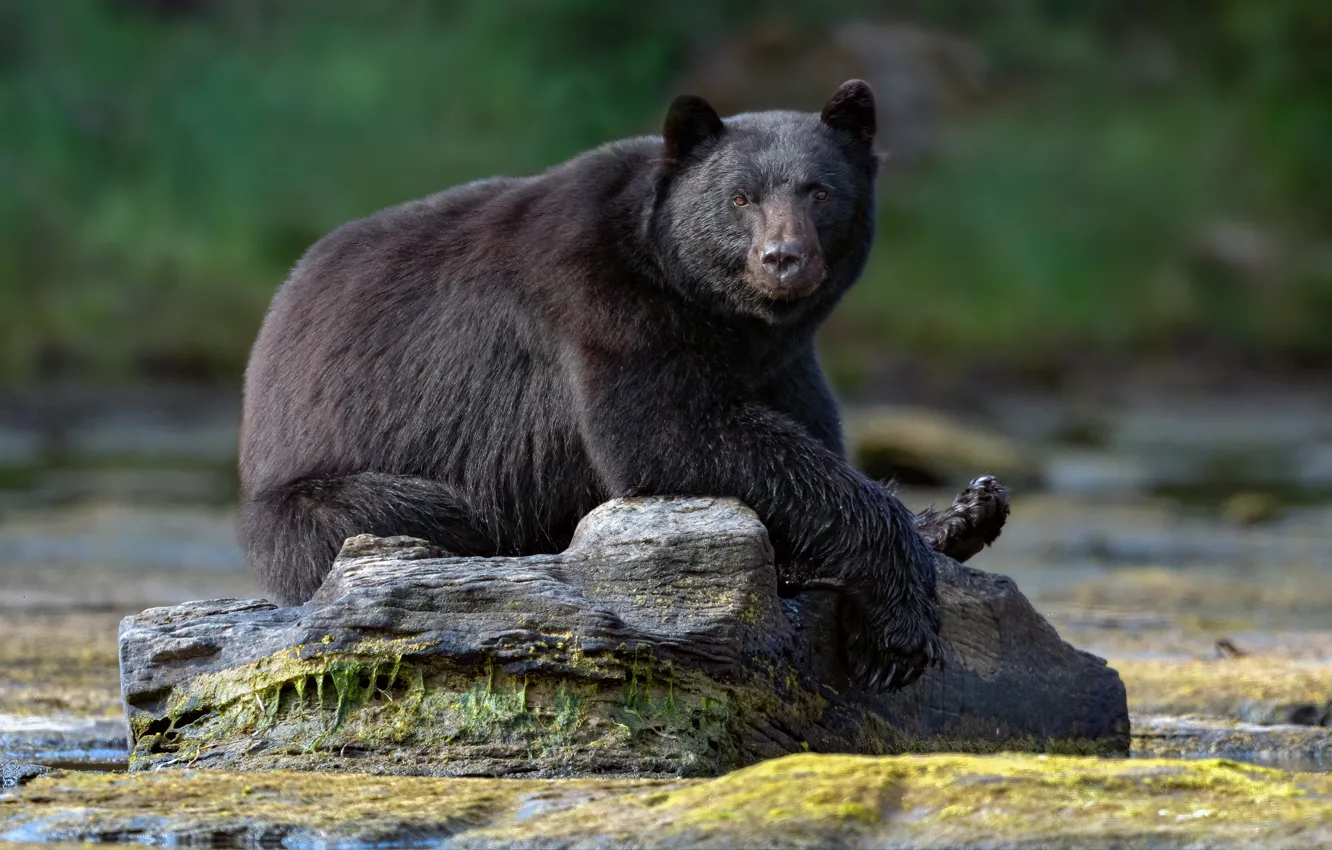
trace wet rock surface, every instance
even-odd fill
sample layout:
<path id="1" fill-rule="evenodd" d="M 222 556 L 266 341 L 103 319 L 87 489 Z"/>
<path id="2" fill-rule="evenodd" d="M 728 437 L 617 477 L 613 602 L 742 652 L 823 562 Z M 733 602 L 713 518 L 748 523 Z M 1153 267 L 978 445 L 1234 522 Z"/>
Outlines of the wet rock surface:
<path id="1" fill-rule="evenodd" d="M 114 636 L 117 617 L 103 613 L 69 612 L 28 613 L 11 610 L 0 615 L 0 763 L 37 762 L 49 765 L 95 768 L 121 767 L 125 766 L 127 730 L 122 704 L 118 697 L 117 652 Z"/>
<path id="2" fill-rule="evenodd" d="M 29 761 L 61 766 L 88 769 L 119 768 L 125 766 L 127 727 L 123 718 L 98 719 L 68 715 L 55 715 L 28 717 L 0 714 L 0 752 L 6 760 Z"/>
<path id="3" fill-rule="evenodd" d="M 714 779 L 626 780 L 453 779 L 294 772 L 236 773 L 210 770 L 162 771 L 135 775 L 56 772 L 0 794 L 0 840 L 107 842 L 217 846 L 335 846 L 348 848 L 434 844 L 460 848 L 946 847 L 950 848 L 1319 847 L 1332 837 L 1332 776 L 1294 774 L 1224 761 L 1115 760 L 1036 755 L 874 757 L 803 754 L 776 759 Z"/>
<path id="4" fill-rule="evenodd" d="M 20 762 L 5 761 L 0 763 L 0 793 L 16 788 L 29 782 L 34 779 L 48 774 L 51 770 L 43 765 Z"/>
<path id="5" fill-rule="evenodd" d="M 1268 399 L 1229 401 L 1194 414 L 1165 406 L 1172 393 L 1155 393 L 1135 412 L 1112 411 L 1099 423 L 1058 399 L 1045 425 L 1028 401 L 994 422 L 1035 456 L 1050 493 L 1017 486 L 1013 515 L 998 543 L 976 560 L 985 570 L 1009 575 L 1067 642 L 1109 659 L 1127 682 L 1134 760 L 975 757 L 965 766 L 944 767 L 947 756 L 874 760 L 913 764 L 906 785 L 949 783 L 946 797 L 910 789 L 870 827 L 848 822 L 864 809 L 833 809 L 851 796 L 833 794 L 800 808 L 784 792 L 819 786 L 805 764 L 728 787 L 713 806 L 687 795 L 646 801 L 660 821 L 614 820 L 636 795 L 689 787 L 710 796 L 718 786 L 696 780 L 461 780 L 310 774 L 171 770 L 115 775 L 65 771 L 29 782 L 22 797 L 0 793 L 0 836 L 21 841 L 95 838 L 206 843 L 278 843 L 358 846 L 351 820 L 399 825 L 378 833 L 388 844 L 419 844 L 431 825 L 447 822 L 451 842 L 482 841 L 479 832 L 530 824 L 533 834 L 508 842 L 522 847 L 684 843 L 665 821 L 725 820 L 728 810 L 745 814 L 719 826 L 713 846 L 819 845 L 986 847 L 1109 846 L 1321 847 L 1330 845 L 1319 806 L 1330 794 L 1322 776 L 1280 775 L 1195 760 L 1219 756 L 1297 771 L 1329 770 L 1327 727 L 1257 722 L 1273 706 L 1309 707 L 1332 692 L 1332 505 L 1308 489 L 1325 486 L 1332 410 L 1321 390 L 1302 397 L 1319 405 L 1313 413 Z M 29 451 L 41 441 L 0 427 L 0 541 L 0 716 L 0 767 L 66 753 L 78 767 L 114 767 L 89 757 L 88 723 L 124 728 L 118 673 L 117 623 L 126 614 L 190 600 L 258 595 L 233 543 L 235 394 L 229 394 L 227 426 L 169 427 L 127 419 L 123 428 L 94 423 L 52 446 L 100 453 L 94 464 Z M 1274 492 L 1283 498 L 1277 514 L 1254 524 L 1239 523 L 1223 505 L 1238 492 Z M 583 839 L 565 832 L 543 845 L 539 834 L 590 798 Z M 473 792 L 502 800 L 507 788 L 523 789 L 511 808 L 461 807 Z M 1202 787 L 1238 774 L 1259 780 L 1225 797 Z M 953 493 L 908 489 L 908 505 L 947 504 Z M 1042 446 L 1055 431 L 1077 433 L 1078 446 Z M 1253 458 L 1239 482 L 1226 478 L 1236 456 Z M 1165 485 L 1190 487 L 1186 499 L 1158 497 Z M 1145 768 L 1125 782 L 1113 770 Z M 192 398 L 181 407 L 193 417 L 202 407 Z M 52 421 L 64 428 L 72 416 L 63 409 Z M 838 773 L 837 788 L 862 782 Z M 1153 706 L 1186 714 L 1153 715 Z M 1307 495 L 1287 498 L 1291 483 Z"/>
<path id="6" fill-rule="evenodd" d="M 1332 765 L 1332 729 L 1291 724 L 1272 724 L 1170 716 L 1133 715 L 1134 756 L 1159 758 L 1185 758 L 1216 757 L 1244 761 L 1289 770 L 1326 772 Z"/>
<path id="7" fill-rule="evenodd" d="M 121 622 L 122 689 L 131 731 L 131 768 L 194 764 L 246 769 L 291 767 L 434 775 L 711 774 L 793 752 L 897 753 L 906 751 L 1032 749 L 1128 752 L 1128 724 L 1123 685 L 1102 660 L 1066 645 L 1007 579 L 939 559 L 945 661 L 913 686 L 888 697 L 860 692 L 848 683 L 841 662 L 838 601 L 826 592 L 779 601 L 768 536 L 752 511 L 731 499 L 628 499 L 607 503 L 585 518 L 571 547 L 561 555 L 514 559 L 441 558 L 426 545 L 408 538 L 351 538 L 315 599 L 300 608 L 279 609 L 264 601 L 218 600 L 151 609 Z"/>

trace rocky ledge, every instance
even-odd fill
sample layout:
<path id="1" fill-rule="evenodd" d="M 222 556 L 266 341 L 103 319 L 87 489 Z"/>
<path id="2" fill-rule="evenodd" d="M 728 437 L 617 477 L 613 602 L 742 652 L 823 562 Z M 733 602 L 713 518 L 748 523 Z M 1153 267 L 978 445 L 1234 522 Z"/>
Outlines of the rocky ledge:
<path id="1" fill-rule="evenodd" d="M 938 559 L 945 659 L 910 688 L 885 696 L 851 687 L 841 660 L 838 600 L 829 592 L 779 599 L 768 534 L 754 513 L 734 499 L 675 498 L 610 501 L 585 517 L 571 546 L 559 555 L 513 558 L 445 558 L 417 539 L 349 538 L 321 591 L 304 606 L 283 609 L 261 600 L 215 600 L 147 610 L 122 621 L 119 640 L 123 698 L 129 723 L 131 769 L 197 764 L 239 769 L 295 768 L 444 776 L 707 775 L 800 751 L 876 754 L 948 750 L 979 752 L 1010 750 L 1126 754 L 1130 745 L 1124 684 L 1102 660 L 1064 643 L 1008 579 Z"/>

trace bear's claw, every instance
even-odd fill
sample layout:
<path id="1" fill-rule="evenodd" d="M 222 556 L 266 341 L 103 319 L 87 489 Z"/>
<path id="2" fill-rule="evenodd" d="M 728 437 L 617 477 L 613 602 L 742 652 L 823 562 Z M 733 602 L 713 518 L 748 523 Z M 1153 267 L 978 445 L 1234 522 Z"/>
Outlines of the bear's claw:
<path id="1" fill-rule="evenodd" d="M 952 505 L 941 512 L 930 507 L 916 516 L 917 528 L 933 549 L 960 562 L 966 561 L 998 538 L 1010 513 L 1009 489 L 993 476 L 984 475 L 975 479 L 955 499 Z"/>
<path id="2" fill-rule="evenodd" d="M 942 645 L 938 636 L 939 621 L 937 608 L 932 599 L 917 599 L 918 607 L 915 618 L 920 630 L 902 631 L 900 620 L 897 628 L 880 628 L 879 633 L 882 637 L 876 640 L 871 637 L 876 631 L 872 628 L 864 632 L 854 628 L 848 631 L 845 647 L 853 683 L 869 692 L 879 694 L 900 690 L 916 682 L 928 668 L 940 663 L 943 656 Z M 893 606 L 898 618 L 906 614 L 900 606 Z"/>

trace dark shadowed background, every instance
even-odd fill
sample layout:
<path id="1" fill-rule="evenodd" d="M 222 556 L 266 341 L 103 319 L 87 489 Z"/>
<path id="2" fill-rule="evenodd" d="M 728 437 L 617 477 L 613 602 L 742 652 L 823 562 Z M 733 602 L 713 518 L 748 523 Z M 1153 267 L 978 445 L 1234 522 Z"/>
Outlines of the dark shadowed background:
<path id="1" fill-rule="evenodd" d="M 844 78 L 867 78 L 879 96 L 882 146 L 888 151 L 876 247 L 867 274 L 823 331 L 824 362 L 847 406 L 862 465 L 920 487 L 907 495 L 916 506 L 986 470 L 1017 485 L 1013 526 L 975 565 L 1012 574 L 1073 640 L 1116 658 L 1213 658 L 1217 640 L 1303 662 L 1332 654 L 1332 486 L 1332 4 L 1315 0 L 810 0 L 806 2 L 386 0 L 0 0 L 0 585 L 0 626 L 14 636 L 0 651 L 0 716 L 115 714 L 114 621 L 149 604 L 257 592 L 241 569 L 231 530 L 240 371 L 273 291 L 309 244 L 341 222 L 478 177 L 535 172 L 609 139 L 655 131 L 670 97 L 686 91 L 708 96 L 725 113 L 781 106 L 815 110 Z M 73 677 L 55 687 L 47 663 Z"/>

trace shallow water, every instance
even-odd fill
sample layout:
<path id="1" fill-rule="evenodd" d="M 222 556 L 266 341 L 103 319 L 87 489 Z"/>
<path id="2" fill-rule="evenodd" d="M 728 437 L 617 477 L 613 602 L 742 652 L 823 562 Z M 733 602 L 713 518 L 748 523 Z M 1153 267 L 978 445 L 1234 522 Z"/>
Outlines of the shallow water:
<path id="1" fill-rule="evenodd" d="M 1207 399 L 1106 410 L 1050 399 L 1012 399 L 994 406 L 993 421 L 1037 456 L 1045 486 L 1016 494 L 1012 519 L 1000 541 L 971 565 L 1011 576 L 1068 641 L 1112 660 L 1196 660 L 1214 663 L 1218 680 L 1231 674 L 1229 650 L 1273 664 L 1327 665 L 1329 688 L 1293 695 L 1291 699 L 1332 700 L 1332 404 L 1298 394 L 1235 403 Z M 115 624 L 120 616 L 191 599 L 262 596 L 243 569 L 232 529 L 237 400 L 234 393 L 181 390 L 124 394 L 73 392 L 7 400 L 0 408 L 0 632 L 0 758 L 93 769 L 119 768 L 123 754 L 115 664 Z M 1202 714 L 1191 718 L 1135 719 L 1142 754 L 1169 740 L 1173 756 L 1217 755 L 1300 770 L 1328 770 L 1329 760 L 1321 727 L 1255 727 L 1215 729 L 1245 718 Z M 1258 497 L 1261 515 L 1236 514 L 1227 507 L 1237 494 Z M 948 493 L 905 492 L 914 507 L 948 500 Z"/>

